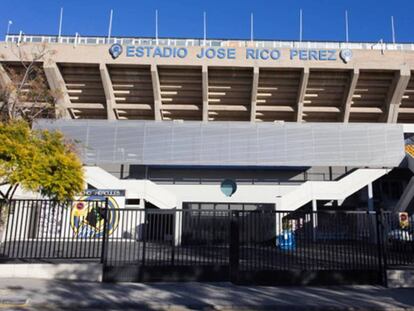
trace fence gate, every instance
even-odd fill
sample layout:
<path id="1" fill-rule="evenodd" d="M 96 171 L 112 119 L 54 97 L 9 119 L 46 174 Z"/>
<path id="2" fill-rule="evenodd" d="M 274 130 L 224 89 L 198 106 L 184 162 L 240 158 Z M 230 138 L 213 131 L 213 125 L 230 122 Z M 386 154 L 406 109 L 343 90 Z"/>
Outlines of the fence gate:
<path id="1" fill-rule="evenodd" d="M 376 214 L 367 212 L 342 212 L 338 211 L 304 212 L 297 211 L 293 212 L 247 212 L 233 212 L 232 231 L 239 243 L 239 248 L 235 254 L 236 258 L 231 261 L 238 265 L 232 268 L 232 280 L 237 283 L 246 284 L 291 285 L 325 285 L 356 284 L 382 284 L 384 275 L 383 264 L 380 259 L 381 250 L 377 241 L 380 237 L 377 224 Z"/>
<path id="2" fill-rule="evenodd" d="M 316 284 L 382 284 L 385 270 L 382 243 L 383 235 L 379 229 L 378 214 L 367 212 L 350 212 L 330 211 L 313 213 L 309 212 L 192 210 L 125 209 L 120 210 L 118 229 L 104 237 L 104 280 L 109 281 L 181 281 L 185 280 L 204 281 L 230 281 L 242 284 L 295 285 Z"/>
<path id="3" fill-rule="evenodd" d="M 151 281 L 229 281 L 229 231 L 230 215 L 228 211 L 182 210 L 163 210 L 153 209 L 139 210 L 126 208 L 119 211 L 119 220 L 118 229 L 104 237 L 104 281 L 136 281 L 140 282 Z"/>
<path id="4" fill-rule="evenodd" d="M 148 209 L 110 209 L 107 201 L 88 201 L 58 202 L 47 200 L 13 200 L 7 204 L 0 202 L 6 223 L 0 245 L 0 262 L 68 262 L 103 261 L 104 281 L 230 281 L 243 284 L 295 285 L 358 284 L 386 284 L 387 269 L 401 270 L 414 268 L 414 218 L 404 213 L 355 211 L 328 211 L 308 212 L 299 210 L 286 212 L 266 209 L 260 210 L 206 210 L 200 209 L 170 210 Z"/>

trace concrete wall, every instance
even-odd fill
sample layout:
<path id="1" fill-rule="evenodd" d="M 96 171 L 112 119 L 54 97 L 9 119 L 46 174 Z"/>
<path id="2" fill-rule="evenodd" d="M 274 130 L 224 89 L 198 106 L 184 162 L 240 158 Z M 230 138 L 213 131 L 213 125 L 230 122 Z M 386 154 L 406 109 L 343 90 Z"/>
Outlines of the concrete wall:
<path id="1" fill-rule="evenodd" d="M 102 280 L 103 268 L 100 263 L 80 263 L 58 264 L 0 264 L 0 275 L 4 278 L 21 278 L 44 279 L 52 280 L 50 279 L 76 280 L 80 281 L 101 282 Z"/>

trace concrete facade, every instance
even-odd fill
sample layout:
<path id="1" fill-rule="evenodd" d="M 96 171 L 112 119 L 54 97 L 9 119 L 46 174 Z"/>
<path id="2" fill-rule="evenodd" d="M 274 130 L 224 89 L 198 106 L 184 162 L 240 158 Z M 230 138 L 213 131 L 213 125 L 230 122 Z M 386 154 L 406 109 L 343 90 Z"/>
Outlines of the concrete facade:
<path id="1" fill-rule="evenodd" d="M 74 118 L 112 119 L 227 121 L 271 122 L 275 121 L 298 122 L 367 122 L 414 123 L 414 78 L 412 74 L 414 67 L 414 53 L 412 49 L 398 51 L 398 46 L 388 49 L 380 49 L 374 44 L 359 48 L 354 44 L 334 46 L 326 42 L 324 49 L 314 48 L 315 44 L 309 42 L 308 47 L 293 43 L 293 48 L 270 47 L 254 42 L 241 47 L 239 41 L 223 41 L 219 47 L 197 46 L 173 46 L 171 42 L 167 45 L 135 44 L 123 44 L 123 53 L 114 60 L 108 51 L 112 44 L 88 44 L 81 40 L 75 44 L 49 43 L 45 45 L 54 53 L 44 59 L 44 66 L 50 87 L 63 90 L 64 96 L 58 103 L 63 109 L 62 115 Z M 41 43 L 31 43 L 1 42 L 0 51 L 3 56 L 1 61 L 6 73 L 19 67 L 18 51 L 23 51 L 29 61 L 31 52 Z M 187 49 L 185 58 L 154 56 L 152 52 L 156 49 Z M 211 59 L 198 57 L 203 49 L 211 49 L 216 56 Z M 151 52 L 139 57 L 134 57 L 136 48 L 151 48 Z M 353 57 L 345 62 L 341 57 L 341 51 L 350 49 Z M 279 58 L 271 59 L 272 51 L 278 51 Z M 217 54 L 220 48 L 226 56 L 220 59 Z"/>

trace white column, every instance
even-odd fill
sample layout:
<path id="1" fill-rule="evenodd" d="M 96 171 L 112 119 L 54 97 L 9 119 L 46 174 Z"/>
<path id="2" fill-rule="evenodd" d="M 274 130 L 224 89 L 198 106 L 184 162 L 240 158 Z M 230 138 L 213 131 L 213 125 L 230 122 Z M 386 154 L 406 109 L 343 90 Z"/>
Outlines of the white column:
<path id="1" fill-rule="evenodd" d="M 182 232 L 183 220 L 182 222 L 183 217 L 182 206 L 182 202 L 178 202 L 177 205 L 177 209 L 175 215 L 175 221 L 174 240 L 174 245 L 176 246 L 180 246 L 182 241 Z"/>
<path id="2" fill-rule="evenodd" d="M 316 229 L 318 225 L 317 208 L 317 201 L 318 200 L 314 199 L 312 201 L 312 219 L 313 231 L 312 229 L 313 234 L 313 238 L 315 241 L 316 237 Z"/>
<path id="3" fill-rule="evenodd" d="M 369 183 L 367 187 L 367 192 L 368 196 L 367 200 L 368 204 L 368 209 L 369 211 L 373 211 L 374 209 L 373 192 L 373 187 L 372 183 Z"/>

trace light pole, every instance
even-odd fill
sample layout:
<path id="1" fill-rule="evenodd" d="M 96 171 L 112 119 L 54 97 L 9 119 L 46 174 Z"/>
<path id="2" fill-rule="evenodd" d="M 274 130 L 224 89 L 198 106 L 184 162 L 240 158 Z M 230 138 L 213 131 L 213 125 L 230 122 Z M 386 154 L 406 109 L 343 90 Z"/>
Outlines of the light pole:
<path id="1" fill-rule="evenodd" d="M 8 22 L 6 36 L 8 36 L 10 31 L 11 26 L 13 23 L 10 19 Z"/>

